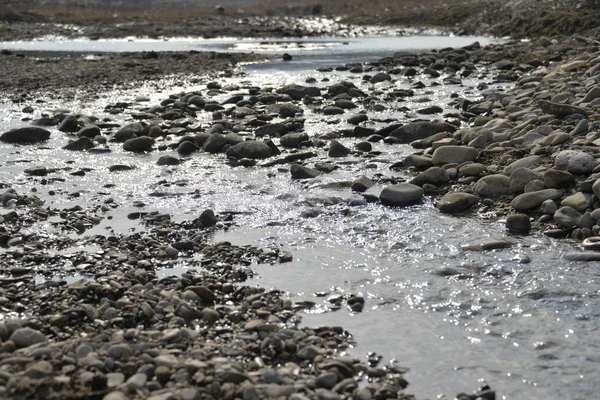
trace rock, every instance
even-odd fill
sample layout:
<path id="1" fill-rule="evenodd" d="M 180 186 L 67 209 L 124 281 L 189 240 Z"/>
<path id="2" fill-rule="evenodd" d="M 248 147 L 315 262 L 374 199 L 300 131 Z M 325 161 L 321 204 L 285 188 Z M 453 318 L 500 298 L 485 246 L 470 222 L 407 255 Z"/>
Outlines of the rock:
<path id="1" fill-rule="evenodd" d="M 380 199 L 383 204 L 391 206 L 404 206 L 414 204 L 419 202 L 423 199 L 424 192 L 421 187 L 407 183 L 402 183 L 390 186 L 383 189 L 380 195 Z"/>
<path id="2" fill-rule="evenodd" d="M 359 192 L 363 192 L 367 190 L 375 184 L 373 181 L 365 176 L 361 176 L 352 182 L 351 187 L 352 190 Z"/>
<path id="3" fill-rule="evenodd" d="M 79 129 L 77 116 L 69 115 L 64 118 L 58 126 L 58 130 L 62 132 L 69 133 L 76 133 Z"/>
<path id="4" fill-rule="evenodd" d="M 575 182 L 575 177 L 571 173 L 553 168 L 544 171 L 543 180 L 545 187 L 550 188 L 567 188 L 572 186 Z"/>
<path id="5" fill-rule="evenodd" d="M 328 106 L 324 108 L 323 109 L 322 111 L 324 115 L 335 115 L 344 114 L 345 111 L 342 108 L 334 106 Z"/>
<path id="6" fill-rule="evenodd" d="M 508 214 L 506 221 L 506 227 L 508 231 L 518 233 L 528 233 L 531 229 L 531 225 L 529 217 L 525 214 L 518 213 Z"/>
<path id="7" fill-rule="evenodd" d="M 533 171 L 528 168 L 516 168 L 510 175 L 510 192 L 515 193 L 523 193 L 525 186 L 534 180 L 540 180 L 541 176 L 537 173 Z"/>
<path id="8" fill-rule="evenodd" d="M 101 131 L 99 127 L 97 125 L 91 124 L 86 124 L 77 132 L 77 136 L 80 137 L 86 137 L 90 139 L 94 139 L 97 136 L 101 135 Z"/>
<path id="9" fill-rule="evenodd" d="M 207 227 L 214 226 L 219 220 L 212 209 L 205 209 L 200 215 L 198 219 L 198 220 L 202 226 Z"/>
<path id="10" fill-rule="evenodd" d="M 461 166 L 458 170 L 458 174 L 461 176 L 478 176 L 482 174 L 486 171 L 487 167 L 485 165 L 478 163 L 471 163 Z"/>
<path id="11" fill-rule="evenodd" d="M 472 147 L 464 146 L 445 146 L 436 149 L 433 154 L 432 161 L 434 165 L 440 165 L 456 163 L 459 164 L 469 161 L 473 161 L 477 158 L 479 154 L 478 150 Z"/>
<path id="12" fill-rule="evenodd" d="M 350 154 L 350 150 L 338 141 L 333 139 L 330 143 L 329 147 L 328 156 L 334 158 L 340 157 L 344 157 Z"/>
<path id="13" fill-rule="evenodd" d="M 13 341 L 17 348 L 21 348 L 28 347 L 34 344 L 46 342 L 46 336 L 39 331 L 26 327 L 24 328 L 20 328 L 14 331 L 10 337 L 10 340 Z"/>
<path id="14" fill-rule="evenodd" d="M 466 211 L 479 202 L 479 197 L 472 194 L 460 192 L 453 192 L 445 194 L 436 205 L 440 212 L 452 214 L 453 213 L 458 213 Z"/>
<path id="15" fill-rule="evenodd" d="M 539 100 L 538 104 L 540 108 L 544 113 L 554 115 L 560 117 L 566 117 L 573 114 L 580 114 L 586 117 L 588 114 L 586 110 L 580 107 L 567 104 L 554 103 L 549 101 L 543 100 Z"/>
<path id="16" fill-rule="evenodd" d="M 265 137 L 263 136 L 275 137 L 282 136 L 288 133 L 289 130 L 286 124 L 280 123 L 271 123 L 273 124 L 268 124 L 258 128 L 254 132 L 256 137 Z"/>
<path id="17" fill-rule="evenodd" d="M 314 97 L 319 97 L 321 94 L 319 88 L 315 87 L 308 87 L 295 84 L 291 84 L 281 88 L 277 90 L 277 93 L 286 94 L 292 98 L 292 99 L 297 101 L 302 100 L 305 96 Z"/>
<path id="18" fill-rule="evenodd" d="M 391 78 L 390 74 L 382 72 L 380 72 L 371 77 L 369 81 L 372 83 L 378 83 L 391 80 Z"/>
<path id="19" fill-rule="evenodd" d="M 289 133 L 281 136 L 280 141 L 281 146 L 288 148 L 299 148 L 301 144 L 309 141 L 310 139 L 307 133 L 303 132 L 295 132 Z"/>
<path id="20" fill-rule="evenodd" d="M 433 166 L 432 158 L 428 157 L 419 155 L 411 154 L 406 157 L 402 162 L 402 166 L 406 168 L 411 167 L 415 167 L 419 169 L 426 169 Z"/>
<path id="21" fill-rule="evenodd" d="M 423 172 L 414 178 L 410 182 L 411 184 L 419 186 L 423 186 L 424 184 L 441 185 L 448 183 L 450 179 L 448 173 L 445 169 L 438 167 L 432 167 Z"/>
<path id="22" fill-rule="evenodd" d="M 597 179 L 592 186 L 592 190 L 594 194 L 595 194 L 597 198 L 600 198 L 600 179 Z"/>
<path id="23" fill-rule="evenodd" d="M 510 178 L 502 174 L 495 174 L 486 176 L 478 180 L 474 187 L 474 191 L 479 195 L 485 197 L 492 197 L 504 195 L 508 194 L 510 191 L 510 186 L 511 182 Z"/>
<path id="24" fill-rule="evenodd" d="M 600 252 L 581 252 L 577 253 L 566 253 L 564 256 L 565 260 L 570 261 L 580 261 L 587 262 L 596 261 L 600 261 Z"/>
<path id="25" fill-rule="evenodd" d="M 165 156 L 161 156 L 157 161 L 157 165 L 162 166 L 171 166 L 178 165 L 181 161 L 181 160 L 175 157 L 166 155 Z"/>
<path id="26" fill-rule="evenodd" d="M 507 176 L 511 176 L 514 171 L 520 168 L 526 168 L 530 169 L 541 161 L 541 157 L 534 155 L 522 158 L 513 162 L 503 169 L 502 173 Z"/>
<path id="27" fill-rule="evenodd" d="M 47 130 L 42 128 L 36 127 L 25 127 L 21 128 L 17 128 L 4 133 L 0 136 L 0 140 L 7 143 L 22 144 L 32 144 L 44 141 L 49 139 L 51 133 Z"/>
<path id="28" fill-rule="evenodd" d="M 141 136 L 134 138 L 130 139 L 124 142 L 123 147 L 124 151 L 139 152 L 147 152 L 151 151 L 154 144 L 154 139 L 147 136 Z"/>
<path id="29" fill-rule="evenodd" d="M 578 192 L 574 194 L 567 197 L 561 201 L 561 206 L 565 206 L 570 207 L 574 209 L 579 212 L 583 212 L 592 206 L 593 198 L 592 200 L 593 195 L 589 193 Z"/>
<path id="30" fill-rule="evenodd" d="M 227 142 L 225 136 L 219 133 L 212 133 L 204 143 L 203 146 L 204 151 L 211 153 L 218 153 L 222 151 Z"/>
<path id="31" fill-rule="evenodd" d="M 115 141 L 120 142 L 124 142 L 128 140 L 136 137 L 142 134 L 147 124 L 140 122 L 134 122 L 124 126 L 115 133 L 113 137 Z"/>
<path id="32" fill-rule="evenodd" d="M 314 178 L 322 174 L 317 170 L 296 164 L 292 164 L 290 167 L 290 171 L 292 179 L 309 179 Z"/>
<path id="33" fill-rule="evenodd" d="M 544 214 L 554 214 L 558 208 L 555 201 L 551 200 L 547 200 L 542 203 L 540 207 L 540 211 Z"/>
<path id="34" fill-rule="evenodd" d="M 263 141 L 249 140 L 230 147 L 226 152 L 227 157 L 231 158 L 240 159 L 244 158 L 251 159 L 263 159 L 271 157 L 277 154 L 271 146 Z"/>
<path id="35" fill-rule="evenodd" d="M 560 199 L 562 195 L 562 191 L 555 189 L 546 189 L 537 191 L 525 193 L 515 197 L 512 201 L 510 205 L 518 211 L 525 211 L 533 209 L 539 207 L 544 201 L 549 200 L 556 200 Z"/>
<path id="36" fill-rule="evenodd" d="M 315 347 L 311 345 L 309 345 L 300 349 L 296 354 L 297 357 L 302 360 L 313 360 L 318 354 L 319 356 L 319 350 Z"/>
<path id="37" fill-rule="evenodd" d="M 93 141 L 89 138 L 85 136 L 83 136 L 71 142 L 62 148 L 66 150 L 77 151 L 83 151 L 88 150 L 94 147 L 95 145 Z"/>
<path id="38" fill-rule="evenodd" d="M 560 169 L 566 170 L 571 173 L 578 174 L 584 174 L 591 173 L 598 164 L 595 158 L 589 154 L 582 151 L 570 150 L 565 150 L 557 153 L 555 160 L 555 166 Z"/>
<path id="39" fill-rule="evenodd" d="M 347 122 L 350 124 L 355 125 L 357 125 L 368 120 L 369 118 L 366 114 L 360 113 L 358 113 L 348 118 Z"/>
<path id="40" fill-rule="evenodd" d="M 457 129 L 452 125 L 444 123 L 439 123 L 423 121 L 415 122 L 404 125 L 390 132 L 388 136 L 395 138 L 401 143 L 409 143 L 417 140 L 424 139 L 441 132 L 453 132 Z"/>
<path id="41" fill-rule="evenodd" d="M 183 156 L 187 156 L 199 150 L 199 148 L 193 143 L 189 141 L 185 140 L 180 143 L 176 149 L 177 153 Z"/>
<path id="42" fill-rule="evenodd" d="M 434 105 L 432 106 L 427 107 L 417 110 L 416 112 L 420 114 L 429 115 L 442 113 L 444 109 L 436 105 Z"/>
<path id="43" fill-rule="evenodd" d="M 557 225 L 562 228 L 568 229 L 578 227 L 582 217 L 582 214 L 570 207 L 565 207 L 560 208 L 555 212 L 553 216 L 556 221 Z"/>

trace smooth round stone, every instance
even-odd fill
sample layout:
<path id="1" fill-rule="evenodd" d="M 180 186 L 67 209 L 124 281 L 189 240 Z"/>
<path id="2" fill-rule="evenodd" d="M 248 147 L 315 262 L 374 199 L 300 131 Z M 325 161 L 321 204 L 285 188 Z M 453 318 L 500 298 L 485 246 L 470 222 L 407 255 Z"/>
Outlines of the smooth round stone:
<path id="1" fill-rule="evenodd" d="M 549 200 L 556 200 L 560 199 L 562 195 L 562 191 L 555 189 L 546 189 L 538 191 L 528 192 L 515 197 L 512 201 L 510 205 L 518 211 L 524 211 L 536 208 L 540 206 L 544 201 Z"/>
<path id="2" fill-rule="evenodd" d="M 427 183 L 434 185 L 442 185 L 446 183 L 450 180 L 448 173 L 445 169 L 438 167 L 432 167 L 423 172 L 410 181 L 411 184 L 419 186 L 422 186 Z"/>
<path id="3" fill-rule="evenodd" d="M 567 229 L 579 226 L 582 216 L 582 214 L 570 207 L 566 206 L 560 208 L 555 212 L 553 216 L 556 221 L 558 226 Z"/>
<path id="4" fill-rule="evenodd" d="M 330 143 L 329 147 L 328 156 L 331 157 L 343 157 L 347 156 L 350 152 L 350 150 L 341 143 L 339 141 L 333 140 Z"/>
<path id="5" fill-rule="evenodd" d="M 125 380 L 125 375 L 119 372 L 114 372 L 116 373 L 108 373 L 106 374 L 107 382 L 107 387 L 109 388 L 113 388 L 118 386 L 122 384 Z"/>
<path id="6" fill-rule="evenodd" d="M 477 149 L 472 147 L 466 146 L 444 146 L 436 149 L 432 156 L 432 161 L 434 165 L 441 165 L 455 163 L 459 164 L 470 161 L 474 161 L 478 157 L 479 153 Z"/>
<path id="7" fill-rule="evenodd" d="M 509 193 L 511 180 L 508 176 L 501 174 L 495 174 L 486 176 L 478 180 L 474 187 L 474 191 L 479 195 L 485 197 L 492 197 L 502 195 Z"/>
<path id="8" fill-rule="evenodd" d="M 389 186 L 383 189 L 380 195 L 380 199 L 383 204 L 391 206 L 405 206 L 417 203 L 422 200 L 424 193 L 423 189 L 419 186 L 407 183 L 403 183 L 395 185 Z"/>
<path id="9" fill-rule="evenodd" d="M 566 253 L 564 257 L 566 260 L 571 261 L 582 261 L 587 262 L 596 261 L 600 261 L 600 252 L 575 252 L 571 253 Z"/>
<path id="10" fill-rule="evenodd" d="M 444 195 L 436 205 L 437 208 L 443 213 L 457 213 L 465 211 L 469 209 L 479 201 L 479 197 L 468 193 L 458 192 L 452 192 Z"/>
<path id="11" fill-rule="evenodd" d="M 111 346 L 109 349 L 109 356 L 116 360 L 126 359 L 130 357 L 133 353 L 132 349 L 126 344 L 118 344 Z"/>
<path id="12" fill-rule="evenodd" d="M 547 200 L 542 203 L 540 207 L 540 211 L 544 214 L 554 214 L 558 208 L 555 201 L 551 200 Z M 599 217 L 600 219 L 600 214 Z"/>
<path id="13" fill-rule="evenodd" d="M 313 360 L 318 354 L 319 356 L 319 352 L 317 348 L 311 345 L 304 347 L 299 350 L 296 355 L 299 359 L 306 360 Z"/>
<path id="14" fill-rule="evenodd" d="M 575 174 L 582 174 L 591 173 L 598 164 L 595 158 L 589 154 L 582 151 L 570 150 L 565 150 L 560 152 L 556 155 L 555 162 L 556 167 Z"/>
<path id="15" fill-rule="evenodd" d="M 155 141 L 153 138 L 146 136 L 139 136 L 141 137 L 133 138 L 128 140 L 123 143 L 123 150 L 127 151 L 136 152 L 146 152 L 151 151 Z"/>
<path id="16" fill-rule="evenodd" d="M 588 208 L 592 206 L 592 194 L 586 193 L 579 192 L 567 197 L 561 201 L 561 206 L 567 206 L 572 208 L 580 212 L 584 211 Z"/>

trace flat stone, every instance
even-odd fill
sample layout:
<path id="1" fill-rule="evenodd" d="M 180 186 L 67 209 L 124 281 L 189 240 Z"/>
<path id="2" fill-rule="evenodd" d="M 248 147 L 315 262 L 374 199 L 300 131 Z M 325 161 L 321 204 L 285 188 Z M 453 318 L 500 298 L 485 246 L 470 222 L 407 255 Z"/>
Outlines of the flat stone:
<path id="1" fill-rule="evenodd" d="M 560 208 L 555 212 L 553 216 L 557 223 L 559 227 L 568 229 L 579 226 L 582 216 L 582 214 L 570 207 L 565 206 Z"/>
<path id="2" fill-rule="evenodd" d="M 567 197 L 561 201 L 561 206 L 567 206 L 572 208 L 579 212 L 583 212 L 592 206 L 593 198 L 593 194 L 587 193 L 578 192 L 574 194 Z"/>
<path id="3" fill-rule="evenodd" d="M 36 127 L 24 127 L 20 128 L 14 129 L 4 133 L 0 136 L 0 140 L 7 143 L 30 144 L 38 143 L 49 139 L 51 133 L 47 130 L 42 128 Z"/>
<path id="4" fill-rule="evenodd" d="M 582 151 L 570 150 L 565 150 L 558 153 L 555 158 L 555 166 L 560 169 L 566 170 L 571 173 L 578 174 L 584 174 L 592 172 L 598 164 L 595 158 L 589 154 Z"/>
<path id="5" fill-rule="evenodd" d="M 491 197 L 508 194 L 510 191 L 510 178 L 502 174 L 495 174 L 483 177 L 477 181 L 474 187 L 474 191 L 479 195 L 485 197 Z"/>
<path id="6" fill-rule="evenodd" d="M 322 174 L 317 170 L 297 164 L 292 164 L 290 167 L 291 179 L 309 179 L 314 178 Z"/>
<path id="7" fill-rule="evenodd" d="M 410 181 L 411 184 L 419 186 L 423 186 L 424 184 L 441 185 L 448 183 L 450 179 L 448 173 L 445 169 L 438 167 L 432 167 L 421 173 Z"/>
<path id="8" fill-rule="evenodd" d="M 458 213 L 466 211 L 474 205 L 478 203 L 479 197 L 472 194 L 460 192 L 452 192 L 444 195 L 436 205 L 440 212 L 445 213 Z"/>
<path id="9" fill-rule="evenodd" d="M 34 344 L 46 342 L 46 336 L 39 331 L 26 327 L 24 328 L 20 328 L 14 331 L 10 337 L 10 338 L 15 344 L 17 348 L 22 348 L 30 346 Z"/>
<path id="10" fill-rule="evenodd" d="M 506 225 L 507 230 L 511 232 L 522 233 L 526 233 L 530 231 L 531 227 L 531 223 L 528 216 L 526 214 L 514 213 L 507 216 Z"/>
<path id="11" fill-rule="evenodd" d="M 588 112 L 584 108 L 567 104 L 555 103 L 549 101 L 543 100 L 539 100 L 538 104 L 540 108 L 544 113 L 554 115 L 560 117 L 566 117 L 573 114 L 580 114 L 584 116 L 588 116 Z"/>
<path id="12" fill-rule="evenodd" d="M 541 157 L 536 155 L 531 155 L 533 156 L 528 156 L 515 161 L 510 164 L 503 169 L 502 173 L 507 176 L 509 176 L 516 170 L 520 168 L 528 168 L 530 169 L 536 165 L 541 161 Z"/>

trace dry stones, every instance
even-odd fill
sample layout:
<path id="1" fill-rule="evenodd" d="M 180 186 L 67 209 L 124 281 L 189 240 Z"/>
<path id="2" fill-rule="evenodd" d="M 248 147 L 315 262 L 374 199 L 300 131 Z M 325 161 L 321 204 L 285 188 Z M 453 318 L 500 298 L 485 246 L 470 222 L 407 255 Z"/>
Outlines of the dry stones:
<path id="1" fill-rule="evenodd" d="M 532 156 L 529 156 L 515 161 L 503 169 L 502 174 L 509 176 L 516 170 L 520 168 L 531 168 L 541 161 L 541 157 L 536 155 Z"/>
<path id="2" fill-rule="evenodd" d="M 557 153 L 555 160 L 555 165 L 557 168 L 562 169 L 575 174 L 582 174 L 591 173 L 597 165 L 597 162 L 595 158 L 585 152 L 573 150 L 565 150 Z"/>
<path id="3" fill-rule="evenodd" d="M 14 331 L 10 337 L 10 338 L 15 344 L 17 348 L 22 348 L 30 346 L 34 344 L 46 342 L 46 337 L 40 332 L 36 330 L 27 327 L 25 328 L 20 328 Z"/>
<path id="4" fill-rule="evenodd" d="M 537 191 L 525 193 L 515 197 L 512 201 L 510 205 L 518 211 L 525 211 L 533 209 L 539 207 L 544 201 L 549 200 L 556 200 L 560 199 L 562 195 L 562 191 L 555 189 L 545 189 Z"/>
<path id="5" fill-rule="evenodd" d="M 544 113 L 554 115 L 560 117 L 566 117 L 573 114 L 579 114 L 587 116 L 587 111 L 583 108 L 567 104 L 554 103 L 549 101 L 539 100 L 538 104 Z"/>
<path id="6" fill-rule="evenodd" d="M 432 157 L 432 161 L 434 165 L 441 165 L 455 163 L 459 164 L 470 161 L 474 161 L 479 155 L 478 150 L 472 147 L 466 146 L 445 146 L 436 149 Z"/>
<path id="7" fill-rule="evenodd" d="M 579 226 L 582 216 L 582 214 L 570 207 L 566 206 L 558 209 L 553 215 L 556 222 L 558 226 L 568 229 Z"/>
<path id="8" fill-rule="evenodd" d="M 485 197 L 491 197 L 495 196 L 508 194 L 510 190 L 510 186 L 511 182 L 510 178 L 504 175 L 500 174 L 496 174 L 492 175 L 489 175 L 479 179 L 475 185 L 474 190 L 478 195 Z"/>
<path id="9" fill-rule="evenodd" d="M 561 201 L 561 206 L 567 206 L 572 208 L 580 212 L 584 211 L 592 206 L 592 194 L 586 193 L 579 192 L 567 197 Z"/>
<path id="10" fill-rule="evenodd" d="M 383 189 L 380 195 L 380 199 L 383 204 L 391 206 L 405 206 L 417 203 L 422 200 L 424 193 L 423 189 L 421 187 L 407 183 L 403 183 L 395 185 L 389 186 Z"/>

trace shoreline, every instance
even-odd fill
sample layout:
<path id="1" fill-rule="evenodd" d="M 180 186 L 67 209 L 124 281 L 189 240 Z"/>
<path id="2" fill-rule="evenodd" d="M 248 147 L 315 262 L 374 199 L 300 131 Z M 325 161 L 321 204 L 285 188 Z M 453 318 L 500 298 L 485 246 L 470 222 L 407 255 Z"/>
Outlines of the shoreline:
<path id="1" fill-rule="evenodd" d="M 3 307 L 14 312 L 36 309 L 34 317 L 0 324 L 0 362 L 11 367 L 0 378 L 8 398 L 35 396 L 41 389 L 64 396 L 117 400 L 129 398 L 173 398 L 294 396 L 298 399 L 350 394 L 371 398 L 388 394 L 406 399 L 403 367 L 370 365 L 336 355 L 352 342 L 343 328 L 298 328 L 294 304 L 274 293 L 243 285 L 248 258 L 268 262 L 287 262 L 289 253 L 250 247 L 240 249 L 230 243 L 210 245 L 205 238 L 215 229 L 226 229 L 235 216 L 203 213 L 195 220 L 175 224 L 166 214 L 139 214 L 146 224 L 146 237 L 139 234 L 98 237 L 90 239 L 103 253 L 80 253 L 70 262 L 96 277 L 88 282 L 37 284 L 28 277 L 39 260 L 58 267 L 68 259 L 61 256 L 47 258 L 43 251 L 70 243 L 62 238 L 40 240 L 36 235 L 19 235 L 20 224 L 61 216 L 60 228 L 67 232 L 91 227 L 112 204 L 81 210 L 44 209 L 35 194 L 9 193 L 10 181 L 1 201 L 22 213 L 17 219 L 10 212 L 2 216 L 7 227 L 0 237 L 10 247 L 25 246 L 32 254 L 10 252 L 11 262 L 4 262 Z M 555 42 L 543 38 L 530 43 L 510 43 L 485 50 L 467 48 L 394 57 L 370 65 L 369 75 L 387 83 L 411 68 L 424 75 L 460 66 L 454 77 L 476 65 L 475 71 L 515 84 L 512 94 L 481 90 L 483 101 L 475 103 L 454 98 L 459 115 L 424 124 L 416 118 L 403 126 L 390 125 L 376 131 L 364 130 L 359 142 L 384 141 L 388 144 L 412 143 L 416 151 L 395 167 L 412 173 L 411 187 L 375 182 L 384 188 L 379 194 L 367 193 L 364 199 L 400 207 L 420 201 L 424 194 L 436 196 L 442 212 L 458 213 L 484 209 L 501 212 L 507 219 L 507 228 L 520 233 L 547 227 L 548 236 L 581 240 L 599 236 L 595 174 L 599 173 L 594 141 L 598 120 L 593 39 L 563 38 Z M 38 75 L 30 70 L 38 63 L 20 56 L 0 88 L 16 99 L 59 88 L 77 91 L 81 82 L 69 81 L 69 71 L 81 72 L 89 95 L 120 83 L 135 85 L 140 68 L 150 77 L 161 77 L 167 71 L 185 75 L 199 68 L 222 72 L 247 59 L 247 55 L 181 52 L 151 56 L 140 54 L 112 55 L 82 71 L 81 59 L 43 63 Z M 290 146 L 281 146 L 281 127 L 263 120 L 270 133 L 258 136 L 256 127 L 247 127 L 257 141 L 272 137 L 284 151 L 284 156 L 266 156 L 294 169 L 298 179 L 313 179 L 319 171 L 309 155 L 302 159 L 302 130 L 290 133 Z M 320 101 L 349 117 L 350 103 L 366 96 L 337 86 L 331 94 L 299 88 L 276 94 L 277 100 L 299 108 L 306 95 L 321 113 Z M 164 129 L 170 112 L 186 118 L 207 105 L 188 92 L 168 101 L 159 112 Z M 208 268 L 173 278 L 157 279 L 156 271 L 180 258 L 194 266 L 193 253 L 209 254 Z M 209 151 L 208 139 L 221 140 L 222 131 L 187 130 L 177 145 L 160 151 L 188 146 L 192 152 Z M 332 138 L 325 139 L 329 158 L 345 157 L 351 150 Z M 148 124 L 125 140 L 166 136 L 149 134 L 155 114 L 140 119 Z M 347 297 L 342 303 L 352 312 L 361 312 L 366 299 Z M 266 166 L 247 156 L 226 155 L 237 163 Z M 78 115 L 70 134 L 78 134 L 90 121 Z M 135 144 L 143 151 L 157 151 L 154 141 L 144 139 Z M 219 120 L 228 131 L 234 118 L 225 108 Z M 596 259 L 598 252 L 579 252 L 572 259 Z M 56 297 L 60 302 L 50 311 L 44 304 L 44 297 Z M 96 148 L 125 145 L 101 143 L 97 135 L 89 138 Z M 355 383 L 365 374 L 375 382 L 365 388 Z M 356 187 L 371 187 L 370 178 L 357 177 Z M 284 121 L 296 117 L 278 109 L 274 115 Z M 55 171 L 33 170 L 31 176 L 51 176 Z M 482 250 L 497 248 L 504 243 L 483 243 Z M 105 78 L 98 71 L 109 69 L 120 71 Z M 118 134 L 103 127 L 100 138 Z M 231 143 L 222 144 L 214 153 L 222 154 Z M 468 128 L 456 129 L 456 122 L 470 123 Z M 356 130 L 339 134 L 357 138 Z M 165 69 L 164 59 L 178 61 Z M 564 85 L 580 79 L 584 85 Z M 452 148 L 453 154 L 444 154 L 443 147 Z M 0 55 L 3 64 L 12 55 Z M 490 388 L 478 394 L 492 396 Z M 260 92 L 243 96 L 268 95 Z"/>

